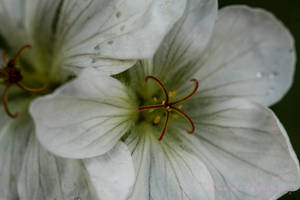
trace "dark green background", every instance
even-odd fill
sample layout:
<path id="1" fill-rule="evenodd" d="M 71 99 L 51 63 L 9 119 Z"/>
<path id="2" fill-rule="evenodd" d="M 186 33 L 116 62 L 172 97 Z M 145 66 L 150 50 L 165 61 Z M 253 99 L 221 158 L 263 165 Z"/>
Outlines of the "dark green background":
<path id="1" fill-rule="evenodd" d="M 220 8 L 228 5 L 241 4 L 248 5 L 252 7 L 258 7 L 263 8 L 271 12 L 287 26 L 293 35 L 296 41 L 297 57 L 299 58 L 299 62 L 297 62 L 296 72 L 293 85 L 291 89 L 285 97 L 278 103 L 274 106 L 272 108 L 275 112 L 285 127 L 290 137 L 293 146 L 299 159 L 300 157 L 300 92 L 300 0 L 219 0 Z M 298 192 L 293 192 L 286 195 L 279 200 L 300 200 L 300 190 L 296 191 Z"/>

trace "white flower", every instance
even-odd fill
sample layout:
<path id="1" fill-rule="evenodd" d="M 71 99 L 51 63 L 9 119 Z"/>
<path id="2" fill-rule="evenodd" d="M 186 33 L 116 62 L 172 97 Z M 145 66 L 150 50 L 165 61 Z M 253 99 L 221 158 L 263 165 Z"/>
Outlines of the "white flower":
<path id="1" fill-rule="evenodd" d="M 217 19 L 217 0 L 189 0 L 185 14 L 164 39 L 153 59 L 143 59 L 127 71 L 113 77 L 106 76 L 91 69 L 82 72 L 78 78 L 60 88 L 52 95 L 35 100 L 30 109 L 37 127 L 38 138 L 47 149 L 60 156 L 71 158 L 88 158 L 100 155 L 108 151 L 122 140 L 127 144 L 131 152 L 136 172 L 136 180 L 129 200 L 171 200 L 228 199 L 255 200 L 275 199 L 288 191 L 297 190 L 300 185 L 299 163 L 284 128 L 271 110 L 266 107 L 278 101 L 287 91 L 291 84 L 295 63 L 294 41 L 285 27 L 266 11 L 242 6 L 228 7 L 220 10 Z"/>
<path id="2" fill-rule="evenodd" d="M 126 198 L 134 181 L 134 168 L 128 148 L 124 144 L 119 143 L 103 156 L 91 159 L 79 160 L 63 159 L 53 155 L 41 147 L 35 136 L 35 127 L 28 111 L 29 104 L 36 96 L 30 94 L 32 93 L 39 95 L 50 93 L 58 86 L 63 84 L 77 72 L 86 67 L 91 67 L 107 74 L 118 73 L 133 65 L 136 58 L 147 58 L 152 56 L 158 47 L 164 36 L 183 13 L 185 4 L 185 0 L 53 0 L 0 0 L 0 45 L 3 62 L 0 67 L 0 161 L 0 200 L 20 199 L 25 200 L 84 199 L 88 200 L 99 199 L 120 200 Z"/>

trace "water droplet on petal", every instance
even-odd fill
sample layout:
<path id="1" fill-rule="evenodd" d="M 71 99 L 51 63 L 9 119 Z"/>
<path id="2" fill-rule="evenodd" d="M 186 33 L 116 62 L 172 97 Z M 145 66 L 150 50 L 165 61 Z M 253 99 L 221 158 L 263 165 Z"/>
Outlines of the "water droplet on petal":
<path id="1" fill-rule="evenodd" d="M 94 63 L 96 63 L 97 59 L 96 61 L 96 58 L 92 58 L 91 62 Z"/>
<path id="2" fill-rule="evenodd" d="M 261 72 L 257 72 L 256 75 L 257 78 L 262 78 L 263 77 L 263 73 Z"/>
<path id="3" fill-rule="evenodd" d="M 113 41 L 112 40 L 107 42 L 107 43 L 111 45 L 112 43 L 113 45 Z"/>

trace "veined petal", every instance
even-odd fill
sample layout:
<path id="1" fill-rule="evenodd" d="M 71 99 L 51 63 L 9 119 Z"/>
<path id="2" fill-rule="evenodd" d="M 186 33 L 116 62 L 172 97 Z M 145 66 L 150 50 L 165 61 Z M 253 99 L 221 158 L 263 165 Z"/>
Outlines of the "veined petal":
<path id="1" fill-rule="evenodd" d="M 220 10 L 218 19 L 210 42 L 203 56 L 199 60 L 197 64 L 199 69 L 197 74 L 193 75 L 199 80 L 199 93 L 204 97 L 244 97 L 269 106 L 275 103 L 283 97 L 291 85 L 295 67 L 295 51 L 293 38 L 287 29 L 273 15 L 266 11 L 259 9 L 255 9 L 244 6 L 234 6 L 225 8 Z"/>
<path id="2" fill-rule="evenodd" d="M 62 59 L 65 67 L 77 71 L 88 66 L 97 68 L 108 73 L 117 73 L 125 70 L 135 63 L 131 59 L 143 58 L 152 56 L 165 35 L 184 12 L 186 0 L 89 0 L 85 1 L 77 0 L 71 0 L 51 2 L 47 0 L 29 0 L 27 4 L 27 29 L 37 45 L 45 43 L 49 44 L 61 54 L 58 59 Z M 106 65 L 114 67 L 115 59 L 119 60 L 119 65 L 118 69 L 109 69 Z"/>
<path id="3" fill-rule="evenodd" d="M 72 158 L 87 158 L 103 154 L 110 150 L 134 123 L 137 110 L 134 99 L 130 96 L 128 91 L 125 86 L 115 79 L 111 77 L 99 74 L 93 68 L 82 72 L 78 78 L 58 89 L 55 94 L 40 98 L 34 101 L 31 106 L 30 110 L 35 122 L 37 135 L 41 143 L 50 151 L 60 156 Z"/>
<path id="4" fill-rule="evenodd" d="M 24 16 L 25 12 L 24 9 L 24 5 L 25 1 L 23 0 L 0 0 L 0 35 L 3 36 L 9 46 L 19 48 L 18 45 L 22 45 L 21 41 L 24 39 Z"/>
<path id="5" fill-rule="evenodd" d="M 120 142 L 109 152 L 104 155 L 95 158 L 87 159 L 83 160 L 84 163 L 87 170 L 90 175 L 91 181 L 94 183 L 95 189 L 100 199 L 119 200 L 125 200 L 129 194 L 131 190 L 134 183 L 135 178 L 134 169 L 132 158 L 130 153 L 128 149 L 124 144 Z"/>
<path id="6" fill-rule="evenodd" d="M 289 191 L 297 190 L 300 186 L 300 179 L 299 162 L 292 148 L 286 132 L 272 111 L 260 105 L 239 99 L 222 102 L 211 102 L 211 104 L 197 110 L 191 117 L 194 121 L 197 131 L 194 136 L 188 135 L 182 131 L 181 139 L 188 140 L 184 143 L 189 144 L 191 150 L 197 153 L 200 158 L 205 162 L 213 177 L 215 184 L 216 200 L 230 199 L 257 200 L 274 199 Z"/>
<path id="7" fill-rule="evenodd" d="M 142 129 L 144 135 L 140 137 L 138 136 L 128 138 L 126 142 L 131 150 L 136 170 L 136 180 L 133 191 L 128 200 L 134 200 L 138 199 L 149 200 L 153 199 L 158 200 L 196 200 L 203 199 L 214 200 L 214 188 L 213 181 L 208 170 L 201 160 L 188 151 L 186 151 L 176 142 L 168 140 L 163 140 L 161 143 L 157 141 L 157 137 L 153 137 L 151 127 Z"/>
<path id="8" fill-rule="evenodd" d="M 178 86 L 182 85 L 190 78 L 192 71 L 191 64 L 197 60 L 203 52 L 210 38 L 217 16 L 218 5 L 217 0 L 189 0 L 187 4 L 185 12 L 182 18 L 177 22 L 173 28 L 164 39 L 155 55 L 153 61 L 145 61 L 142 67 L 136 67 L 136 71 L 145 70 L 149 76 L 149 74 L 157 76 L 166 83 L 171 82 L 174 88 L 178 88 Z M 145 73 L 142 73 L 142 80 L 144 78 Z M 139 76 L 139 72 L 137 72 L 137 76 Z"/>
<path id="9" fill-rule="evenodd" d="M 0 165 L 0 199 L 3 200 L 19 199 L 17 188 L 17 181 L 23 160 L 24 150 L 27 146 L 30 135 L 34 128 L 29 116 L 25 113 L 20 111 L 24 111 L 24 109 L 28 103 L 27 99 L 23 99 L 23 101 L 15 102 L 10 102 L 10 105 L 17 109 L 20 113 L 17 119 L 12 120 L 11 118 L 7 117 L 2 107 L 0 107 Z"/>
<path id="10" fill-rule="evenodd" d="M 32 132 L 30 140 L 26 150 L 22 150 L 25 152 L 24 160 L 18 181 L 18 191 L 20 195 L 20 199 L 29 200 L 35 200 L 72 199 L 84 199 L 97 200 L 98 198 L 95 194 L 89 177 L 81 161 L 60 158 L 56 157 L 45 150 L 39 143 L 35 136 L 34 132 Z"/>

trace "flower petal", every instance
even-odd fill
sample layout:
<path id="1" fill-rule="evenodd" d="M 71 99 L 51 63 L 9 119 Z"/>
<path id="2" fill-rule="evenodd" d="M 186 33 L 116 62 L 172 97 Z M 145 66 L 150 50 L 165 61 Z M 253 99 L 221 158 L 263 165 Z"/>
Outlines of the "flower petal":
<path id="1" fill-rule="evenodd" d="M 233 100 L 222 102 L 212 102 L 203 107 L 193 114 L 191 116 L 197 128 L 196 137 L 193 137 L 185 133 L 181 136 L 198 155 L 205 163 L 213 176 L 216 187 L 216 199 L 243 199 L 256 200 L 273 199 L 289 191 L 297 190 L 300 186 L 300 179 L 299 162 L 295 154 L 285 131 L 273 112 L 263 106 L 240 99 L 233 99 Z"/>
<path id="2" fill-rule="evenodd" d="M 23 0 L 0 0 L 0 35 L 6 40 L 7 44 L 13 47 L 19 48 L 19 45 L 23 45 L 21 42 L 24 35 L 24 13 L 25 15 L 24 9 L 24 5 L 25 1 Z"/>
<path id="3" fill-rule="evenodd" d="M 131 200 L 141 199 L 146 200 L 154 199 L 159 200 L 197 200 L 201 199 L 214 200 L 214 187 L 212 179 L 206 167 L 197 157 L 181 148 L 176 142 L 168 140 L 164 140 L 160 143 L 155 136 L 153 138 L 151 127 L 146 127 L 140 130 L 143 131 L 143 136 L 135 138 L 131 136 L 126 142 L 131 150 L 136 170 L 136 182 L 132 193 L 128 199 Z"/>
<path id="4" fill-rule="evenodd" d="M 144 67 L 136 67 L 137 71 L 145 69 L 148 75 L 154 75 L 158 77 L 165 83 L 172 82 L 172 85 L 175 89 L 177 85 L 181 85 L 186 82 L 188 73 L 187 69 L 192 62 L 200 57 L 209 41 L 217 16 L 218 3 L 217 0 L 189 0 L 185 12 L 182 18 L 177 22 L 173 28 L 164 39 L 155 55 L 153 61 L 144 61 L 149 63 L 144 65 Z M 144 79 L 144 73 L 140 73 L 143 75 L 142 79 Z M 185 73 L 181 73 L 183 69 Z"/>
<path id="5" fill-rule="evenodd" d="M 42 145 L 52 152 L 62 157 L 77 158 L 86 158 L 104 154 L 115 146 L 120 138 L 124 135 L 134 122 L 134 118 L 137 111 L 136 105 L 134 104 L 135 100 L 130 97 L 128 92 L 124 85 L 115 79 L 111 77 L 99 74 L 93 69 L 83 71 L 78 78 L 58 89 L 55 94 L 40 98 L 33 102 L 30 110 L 35 122 L 36 126 L 37 135 Z"/>
<path id="6" fill-rule="evenodd" d="M 102 156 L 96 158 L 88 159 L 83 160 L 84 164 L 90 175 L 91 179 L 95 186 L 97 192 L 100 199 L 119 200 L 127 199 L 130 192 L 134 183 L 134 178 L 135 178 L 133 162 L 129 151 L 127 147 L 122 143 L 118 143 L 111 151 Z"/>
<path id="7" fill-rule="evenodd" d="M 54 156 L 41 147 L 33 133 L 32 133 L 24 158 L 24 160 L 18 181 L 18 191 L 20 195 L 20 199 L 36 200 L 71 199 L 89 199 L 94 200 L 98 199 L 93 190 L 93 186 L 89 180 L 89 178 L 83 165 L 80 161 L 60 158 Z"/>
<path id="8" fill-rule="evenodd" d="M 24 100 L 20 102 L 10 102 L 10 106 L 13 107 L 19 111 L 19 115 L 18 118 L 13 120 L 6 116 L 1 104 L 0 107 L 0 165 L 0 199 L 3 200 L 19 199 L 17 191 L 17 185 L 16 181 L 19 175 L 23 159 L 24 151 L 28 143 L 28 139 L 34 128 L 28 115 L 23 112 L 24 108 L 27 103 L 26 99 L 22 99 Z"/>
<path id="9" fill-rule="evenodd" d="M 292 82 L 295 66 L 295 51 L 293 38 L 287 29 L 273 15 L 266 11 L 259 9 L 255 9 L 244 6 L 234 6 L 225 8 L 220 10 L 218 19 L 211 40 L 205 53 L 199 60 L 197 64 L 199 71 L 194 75 L 199 81 L 199 93 L 205 97 L 245 97 L 268 106 L 273 104 L 282 98 L 290 87 Z"/>
<path id="10" fill-rule="evenodd" d="M 172 26 L 181 16 L 185 7 L 186 0 L 90 0 L 86 1 L 76 0 L 71 0 L 51 2 L 47 0 L 30 0 L 27 4 L 27 27 L 36 44 L 41 44 L 43 47 L 43 43 L 52 44 L 52 47 L 57 49 L 57 56 L 64 61 L 64 66 L 76 71 L 86 67 L 94 67 L 109 73 L 117 73 L 125 70 L 135 63 L 131 59 L 143 58 L 152 56 L 163 38 Z M 115 66 L 117 61 L 119 69 L 111 69 L 106 66 Z M 63 52 L 60 55 L 59 51 Z"/>

